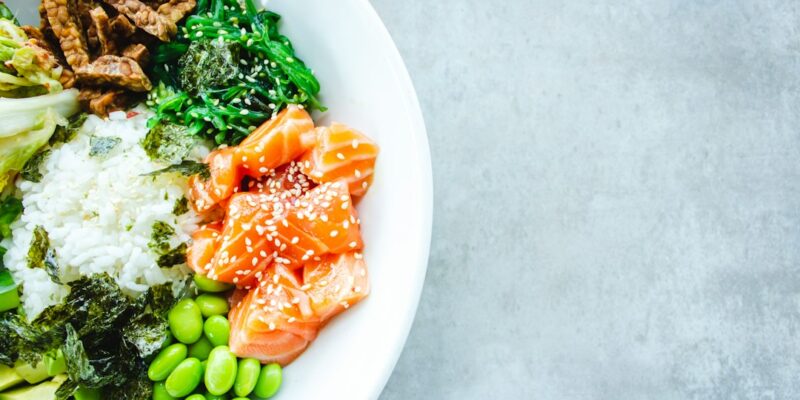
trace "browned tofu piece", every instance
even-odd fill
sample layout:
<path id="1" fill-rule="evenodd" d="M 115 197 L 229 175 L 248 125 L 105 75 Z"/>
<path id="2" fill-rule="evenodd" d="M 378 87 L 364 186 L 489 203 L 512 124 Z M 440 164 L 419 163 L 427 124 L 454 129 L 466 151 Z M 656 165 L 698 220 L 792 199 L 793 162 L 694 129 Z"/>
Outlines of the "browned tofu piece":
<path id="1" fill-rule="evenodd" d="M 113 89 L 87 86 L 80 89 L 78 99 L 83 109 L 88 112 L 103 117 L 107 116 L 110 112 L 118 110 L 123 110 L 132 103 L 134 97 L 127 93 L 121 89 Z"/>
<path id="2" fill-rule="evenodd" d="M 196 0 L 169 0 L 169 1 L 159 6 L 157 10 L 159 14 L 167 18 L 171 22 L 177 24 L 184 16 L 195 8 L 196 4 Z"/>
<path id="3" fill-rule="evenodd" d="M 117 11 L 131 19 L 134 24 L 139 28 L 149 33 L 162 41 L 167 42 L 174 36 L 177 30 L 176 24 L 160 14 L 139 0 L 103 0 L 108 4 L 114 7 Z"/>
<path id="4" fill-rule="evenodd" d="M 73 71 L 67 68 L 63 68 L 59 81 L 64 89 L 68 89 L 74 87 L 77 81 L 77 79 Z"/>
<path id="5" fill-rule="evenodd" d="M 27 38 L 33 39 L 44 42 L 45 40 L 44 35 L 40 29 L 36 27 L 28 25 L 24 25 L 19 28 L 29 37 Z"/>
<path id="6" fill-rule="evenodd" d="M 152 88 L 152 84 L 138 63 L 134 60 L 130 58 L 111 55 L 106 55 L 100 57 L 90 64 L 75 70 L 78 80 L 82 83 L 92 85 L 110 85 L 130 90 L 136 92 L 144 92 L 148 91 Z"/>
<path id="7" fill-rule="evenodd" d="M 111 24 L 112 30 L 117 37 L 123 38 L 127 38 L 134 34 L 136 30 L 135 25 L 124 15 L 120 14 L 115 17 L 111 19 Z"/>
<path id="8" fill-rule="evenodd" d="M 82 67 L 89 63 L 89 55 L 80 20 L 77 15 L 75 0 L 42 0 L 46 13 L 48 22 L 59 42 L 68 64 L 74 69 Z"/>
<path id="9" fill-rule="evenodd" d="M 123 50 L 122 55 L 126 57 L 130 58 L 134 60 L 141 66 L 146 66 L 149 61 L 149 52 L 146 46 L 142 44 L 138 43 L 134 43 L 129 45 Z"/>
<path id="10" fill-rule="evenodd" d="M 97 35 L 98 40 L 100 47 L 100 54 L 104 55 L 117 54 L 117 47 L 111 36 L 111 29 L 109 16 L 102 7 L 98 6 L 90 11 L 90 16 Z"/>
<path id="11" fill-rule="evenodd" d="M 28 41 L 25 45 L 39 49 L 42 51 L 37 51 L 37 55 L 35 60 L 37 64 L 49 68 L 64 67 L 65 61 L 60 58 L 60 53 L 56 51 L 39 28 L 28 25 L 24 25 L 19 28 L 29 37 Z M 75 82 L 74 75 L 69 68 L 62 68 L 62 72 L 59 80 L 64 88 L 69 88 L 73 87 Z"/>

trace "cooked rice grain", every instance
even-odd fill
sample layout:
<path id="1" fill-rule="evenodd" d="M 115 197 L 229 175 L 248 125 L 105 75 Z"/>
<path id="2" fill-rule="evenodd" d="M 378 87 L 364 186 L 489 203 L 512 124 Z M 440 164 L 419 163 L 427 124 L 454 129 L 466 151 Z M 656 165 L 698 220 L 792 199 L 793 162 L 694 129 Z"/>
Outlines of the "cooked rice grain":
<path id="1" fill-rule="evenodd" d="M 161 269 L 156 263 L 158 256 L 148 245 L 155 221 L 163 221 L 175 228 L 176 233 L 169 243 L 173 247 L 188 241 L 198 222 L 198 216 L 191 211 L 181 216 L 175 216 L 172 212 L 177 200 L 185 195 L 187 178 L 174 174 L 163 174 L 156 177 L 144 177 L 140 175 L 165 167 L 150 160 L 139 144 L 147 132 L 146 121 L 152 115 L 144 109 L 136 109 L 139 114 L 127 119 L 126 113 L 112 113 L 107 121 L 91 115 L 73 142 L 55 147 L 42 167 L 43 177 L 39 184 L 18 179 L 17 184 L 25 209 L 23 215 L 12 226 L 12 239 L 2 243 L 9 249 L 4 260 L 16 281 L 22 283 L 24 308 L 30 319 L 46 307 L 61 300 L 68 293 L 66 287 L 53 283 L 44 269 L 28 269 L 26 259 L 34 228 L 41 224 L 49 234 L 51 247 L 55 249 L 61 279 L 67 283 L 84 275 L 106 272 L 113 276 L 122 288 L 131 295 L 141 293 L 151 286 L 184 277 L 187 270 L 184 265 Z M 94 137 L 117 137 L 122 140 L 104 156 L 90 157 L 90 139 Z M 198 147 L 195 155 L 199 160 L 209 150 Z"/>

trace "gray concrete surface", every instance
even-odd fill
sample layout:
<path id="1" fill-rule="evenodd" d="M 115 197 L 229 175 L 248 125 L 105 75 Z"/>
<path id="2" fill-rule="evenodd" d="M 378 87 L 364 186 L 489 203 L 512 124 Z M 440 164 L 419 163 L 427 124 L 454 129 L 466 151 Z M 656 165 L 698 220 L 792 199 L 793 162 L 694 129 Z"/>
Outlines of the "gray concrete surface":
<path id="1" fill-rule="evenodd" d="M 373 0 L 404 56 L 420 96 L 430 135 L 436 191 L 434 230 L 429 272 L 419 312 L 406 348 L 381 399 L 800 399 L 800 269 L 800 34 L 800 2 L 780 0 L 604 0 L 594 1 L 528 0 L 485 1 L 467 0 Z"/>

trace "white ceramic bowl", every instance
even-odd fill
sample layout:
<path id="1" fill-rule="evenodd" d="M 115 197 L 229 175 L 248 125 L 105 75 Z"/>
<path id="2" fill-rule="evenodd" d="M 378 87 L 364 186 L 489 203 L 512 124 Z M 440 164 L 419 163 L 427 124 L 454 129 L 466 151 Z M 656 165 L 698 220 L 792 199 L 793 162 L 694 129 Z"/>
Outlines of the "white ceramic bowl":
<path id="1" fill-rule="evenodd" d="M 430 157 L 424 123 L 413 86 L 395 45 L 371 5 L 365 0 L 273 0 L 268 2 L 269 8 L 283 15 L 283 31 L 293 42 L 299 55 L 316 73 L 322 85 L 322 101 L 330 110 L 314 117 L 318 123 L 325 124 L 335 120 L 357 128 L 375 139 L 381 147 L 374 186 L 358 206 L 362 220 L 372 291 L 368 298 L 331 322 L 302 356 L 286 369 L 279 399 L 372 399 L 378 397 L 400 355 L 415 314 L 426 271 L 432 223 L 432 183 Z M 37 24 L 36 0 L 6 0 L 24 22 Z"/>

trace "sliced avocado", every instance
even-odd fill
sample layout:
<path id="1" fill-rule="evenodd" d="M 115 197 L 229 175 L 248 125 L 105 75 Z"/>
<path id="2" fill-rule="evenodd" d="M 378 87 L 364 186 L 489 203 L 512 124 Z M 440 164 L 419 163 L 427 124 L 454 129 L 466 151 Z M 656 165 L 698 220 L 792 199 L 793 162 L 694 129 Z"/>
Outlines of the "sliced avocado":
<path id="1" fill-rule="evenodd" d="M 0 365 L 0 391 L 5 390 L 18 384 L 23 382 L 24 380 L 15 370 L 15 369 L 4 365 Z"/>
<path id="2" fill-rule="evenodd" d="M 56 400 L 56 391 L 66 379 L 66 375 L 58 375 L 52 379 L 34 386 L 28 386 L 1 393 L 0 394 L 0 400 Z"/>
<path id="3" fill-rule="evenodd" d="M 55 357 L 45 356 L 45 363 L 48 375 L 53 376 L 66 372 L 66 367 L 65 358 L 63 353 L 61 349 L 58 349 Z"/>
<path id="4" fill-rule="evenodd" d="M 47 370 L 46 363 L 42 361 L 38 362 L 35 366 L 19 361 L 16 362 L 15 367 L 16 372 L 26 381 L 30 384 L 35 384 L 41 382 L 50 377 Z"/>

